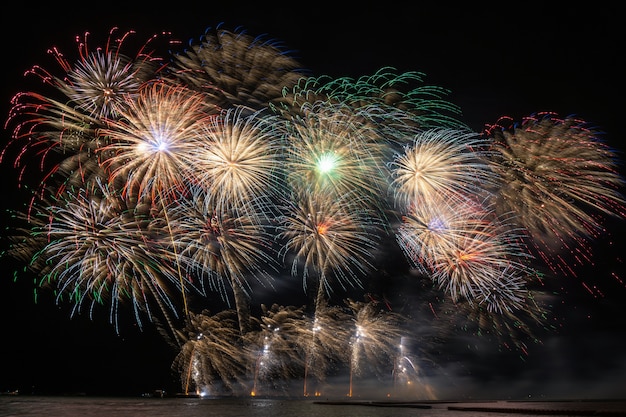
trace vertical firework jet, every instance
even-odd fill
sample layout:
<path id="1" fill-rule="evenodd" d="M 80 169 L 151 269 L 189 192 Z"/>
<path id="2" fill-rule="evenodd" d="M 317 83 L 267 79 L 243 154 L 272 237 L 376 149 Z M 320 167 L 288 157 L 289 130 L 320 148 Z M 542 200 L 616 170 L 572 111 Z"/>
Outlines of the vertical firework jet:
<path id="1" fill-rule="evenodd" d="M 256 395 L 263 393 L 264 389 L 274 392 L 288 393 L 288 383 L 290 379 L 300 374 L 303 367 L 302 359 L 297 348 L 297 343 L 303 328 L 304 307 L 281 306 L 274 304 L 269 308 L 262 304 L 261 317 L 255 337 L 250 340 L 249 348 L 254 361 L 254 379 L 251 394 Z"/>
<path id="2" fill-rule="evenodd" d="M 239 329 L 236 310 L 227 309 L 211 315 L 207 309 L 198 314 L 191 312 L 185 328 L 187 333 L 186 341 L 172 364 L 172 368 L 178 371 L 181 377 L 181 382 L 186 395 L 192 386 L 199 395 L 217 395 L 240 394 L 247 386 L 246 376 L 249 364 L 248 359 L 242 352 L 243 343 Z"/>
<path id="3" fill-rule="evenodd" d="M 353 326 L 350 345 L 350 380 L 348 396 L 353 396 L 354 378 L 365 372 L 365 367 L 378 376 L 388 373 L 392 366 L 395 356 L 395 349 L 403 335 L 402 325 L 404 318 L 400 315 L 389 311 L 381 310 L 377 303 L 369 302 L 358 302 L 348 299 L 346 302 L 352 311 L 353 317 Z"/>
<path id="4" fill-rule="evenodd" d="M 303 389 L 303 396 L 312 395 L 321 395 L 322 385 L 330 372 L 333 364 L 347 363 L 349 359 L 350 321 L 351 315 L 339 306 L 332 306 L 326 303 L 317 306 L 313 314 L 307 314 L 304 318 L 304 322 L 300 330 L 297 342 L 297 348 L 304 362 Z"/>

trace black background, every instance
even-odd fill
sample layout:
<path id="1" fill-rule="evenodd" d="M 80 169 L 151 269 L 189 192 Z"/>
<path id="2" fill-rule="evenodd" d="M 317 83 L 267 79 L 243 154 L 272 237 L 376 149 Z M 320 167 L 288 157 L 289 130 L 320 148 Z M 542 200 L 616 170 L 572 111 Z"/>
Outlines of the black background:
<path id="1" fill-rule="evenodd" d="M 340 6 L 336 3 L 290 2 L 247 5 L 241 2 L 123 3 L 34 4 L 20 1 L 2 12 L 3 113 L 7 115 L 10 97 L 28 87 L 23 73 L 34 64 L 51 62 L 45 51 L 53 45 L 74 54 L 74 37 L 87 31 L 104 35 L 114 26 L 146 36 L 167 29 L 182 41 L 197 40 L 206 28 L 224 22 L 228 28 L 244 27 L 249 34 L 264 35 L 282 41 L 302 64 L 316 75 L 359 77 L 372 74 L 383 66 L 426 73 L 425 83 L 450 89 L 449 100 L 461 107 L 463 121 L 478 132 L 505 114 L 517 120 L 536 112 L 551 111 L 564 115 L 575 114 L 604 130 L 604 138 L 621 156 L 624 148 L 624 27 L 617 6 L 579 5 L 568 4 L 547 6 L 532 2 L 508 3 L 506 8 L 469 3 L 460 6 L 442 2 L 407 5 L 389 0 L 370 5 Z M 559 318 L 554 333 L 546 335 L 523 356 L 497 348 L 469 349 L 460 342 L 457 355 L 448 363 L 440 364 L 449 395 L 518 398 L 535 397 L 601 398 L 626 396 L 625 301 L 621 254 L 624 232 L 624 221 L 611 224 L 609 234 L 598 242 L 596 265 L 581 268 L 578 277 L 551 284 L 560 292 L 555 307 Z M 50 296 L 33 303 L 32 282 L 13 281 L 12 272 L 17 266 L 2 258 L 0 285 L 1 330 L 0 391 L 69 393 L 82 392 L 133 395 L 162 388 L 176 390 L 176 380 L 169 368 L 175 354 L 148 325 L 144 331 L 129 329 L 119 336 L 106 320 L 91 320 L 83 315 L 70 320 L 68 306 L 56 306 Z M 18 180 L 10 164 L 2 164 L 2 210 L 14 204 Z M 606 297 L 596 297 L 585 290 L 583 283 L 600 286 Z M 8 140 L 9 132 L 4 131 L 2 141 Z"/>

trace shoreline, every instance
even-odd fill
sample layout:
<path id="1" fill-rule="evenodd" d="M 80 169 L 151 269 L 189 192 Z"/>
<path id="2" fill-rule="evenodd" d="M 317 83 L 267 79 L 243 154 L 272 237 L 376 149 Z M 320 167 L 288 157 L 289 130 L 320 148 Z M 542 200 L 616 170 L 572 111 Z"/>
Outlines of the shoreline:
<path id="1" fill-rule="evenodd" d="M 609 400 L 523 400 L 461 401 L 440 401 L 436 400 L 426 401 L 372 401 L 362 400 L 314 401 L 315 404 L 326 405 L 354 405 L 378 407 L 398 407 L 428 409 L 444 408 L 450 411 L 463 411 L 492 413 L 491 412 L 522 414 L 547 415 L 592 416 L 626 417 L 626 400 Z"/>

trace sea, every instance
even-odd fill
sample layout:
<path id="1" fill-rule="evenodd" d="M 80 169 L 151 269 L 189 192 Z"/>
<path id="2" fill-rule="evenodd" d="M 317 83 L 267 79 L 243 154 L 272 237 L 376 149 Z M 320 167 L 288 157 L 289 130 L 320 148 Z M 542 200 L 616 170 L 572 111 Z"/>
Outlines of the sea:
<path id="1" fill-rule="evenodd" d="M 523 417 L 542 415 L 577 416 L 626 416 L 626 401 L 492 401 L 458 402 L 431 401 L 419 402 L 367 401 L 335 401 L 265 398 L 167 398 L 119 397 L 1 395 L 0 400 L 0 417 L 16 416 L 61 417 L 216 417 L 400 417 L 500 417 L 504 416 Z"/>

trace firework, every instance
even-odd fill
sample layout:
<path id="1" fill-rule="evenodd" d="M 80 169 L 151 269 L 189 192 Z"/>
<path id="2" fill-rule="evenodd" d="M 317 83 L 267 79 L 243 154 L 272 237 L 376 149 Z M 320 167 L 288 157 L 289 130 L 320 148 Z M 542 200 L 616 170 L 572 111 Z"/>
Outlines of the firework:
<path id="1" fill-rule="evenodd" d="M 384 161 L 386 146 L 374 127 L 361 118 L 351 113 L 349 107 L 338 105 L 330 105 L 323 102 L 319 102 L 314 105 L 304 105 L 304 117 L 297 116 L 286 126 L 289 143 L 286 156 L 289 173 L 289 186 L 293 189 L 311 189 L 313 193 L 327 195 L 335 198 L 351 193 L 360 195 L 357 201 L 369 206 L 382 206 L 380 196 L 385 195 L 387 173 Z"/>
<path id="2" fill-rule="evenodd" d="M 323 303 L 317 306 L 313 314 L 305 316 L 305 321 L 300 330 L 297 345 L 304 362 L 304 373 L 303 396 L 309 396 L 311 391 L 309 377 L 314 377 L 314 385 L 318 385 L 323 382 L 328 375 L 333 364 L 347 363 L 349 359 L 349 348 L 350 332 L 349 325 L 351 316 L 341 308 Z M 319 386 L 314 391 L 316 395 L 320 394 Z"/>
<path id="3" fill-rule="evenodd" d="M 250 217 L 262 217 L 274 211 L 272 207 L 277 195 L 281 193 L 285 177 L 281 155 L 282 145 L 281 136 L 276 133 L 276 125 L 280 123 L 275 116 L 262 116 L 259 112 L 245 115 L 241 108 L 225 110 L 199 131 L 201 143 L 194 156 L 190 182 L 201 184 L 209 190 L 207 204 L 213 206 L 219 212 L 231 209 Z"/>
<path id="4" fill-rule="evenodd" d="M 180 373 L 185 392 L 188 393 L 191 381 L 195 385 L 196 393 L 202 395 L 240 394 L 246 386 L 246 374 L 248 366 L 248 358 L 242 354 L 242 341 L 239 329 L 236 310 L 227 309 L 212 315 L 206 310 L 199 314 L 190 313 L 187 321 L 186 330 L 188 334 L 187 341 L 182 347 L 174 361 L 172 367 Z"/>
<path id="5" fill-rule="evenodd" d="M 552 269 L 567 273 L 570 268 L 556 260 L 561 248 L 570 250 L 576 259 L 588 259 L 587 241 L 598 236 L 603 231 L 602 216 L 616 216 L 623 217 L 626 213 L 625 199 L 619 190 L 624 183 L 617 170 L 614 153 L 584 121 L 570 117 L 561 120 L 555 114 L 540 114 L 525 118 L 521 124 L 509 129 L 498 129 L 499 125 L 491 127 L 487 132 L 493 136 L 494 157 L 490 160 L 493 170 L 498 174 L 499 182 L 494 194 L 498 213 L 514 212 L 518 223 L 529 231 L 533 242 Z"/>
<path id="6" fill-rule="evenodd" d="M 138 96 L 127 101 L 127 108 L 122 111 L 122 118 L 108 122 L 107 127 L 100 130 L 100 136 L 107 138 L 107 145 L 97 150 L 103 155 L 102 165 L 109 171 L 109 180 L 117 189 L 124 189 L 128 198 L 155 200 L 157 195 L 162 195 L 185 187 L 186 183 L 187 171 L 196 159 L 197 150 L 201 146 L 198 142 L 199 132 L 209 123 L 218 110 L 206 101 L 206 96 L 179 86 L 174 86 L 164 83 L 154 83 L 143 88 Z"/>
<path id="7" fill-rule="evenodd" d="M 409 204 L 428 204 L 435 199 L 461 199 L 478 194 L 484 193 L 484 188 L 494 182 L 493 175 L 485 160 L 488 141 L 481 139 L 479 135 L 467 130 L 445 129 L 440 128 L 420 132 L 415 135 L 411 144 L 404 147 L 404 152 L 396 155 L 390 166 L 396 206 L 403 207 Z"/>
<path id="8" fill-rule="evenodd" d="M 250 216 L 238 216 L 233 212 L 217 212 L 210 204 L 210 199 L 205 188 L 197 186 L 191 189 L 191 194 L 186 198 L 179 198 L 170 206 L 163 210 L 168 213 L 169 225 L 172 231 L 172 241 L 164 241 L 166 247 L 178 254 L 178 262 L 190 275 L 200 277 L 203 283 L 207 282 L 210 290 L 218 292 L 226 302 L 230 300 L 229 292 L 233 293 L 237 310 L 240 314 L 240 325 L 244 334 L 249 327 L 248 299 L 251 295 L 252 289 L 248 280 L 253 279 L 262 285 L 271 285 L 272 279 L 270 272 L 275 271 L 277 263 L 273 254 L 273 236 L 269 235 L 264 227 L 252 221 Z M 157 216 L 164 222 L 165 216 Z"/>
<path id="9" fill-rule="evenodd" d="M 505 227 L 489 222 L 472 229 L 458 238 L 452 252 L 446 252 L 443 257 L 436 258 L 432 264 L 433 269 L 432 279 L 448 292 L 455 301 L 461 298 L 471 301 L 474 299 L 483 300 L 488 304 L 490 309 L 501 310 L 502 296 L 507 296 L 506 301 L 514 308 L 519 302 L 519 282 L 530 269 L 522 261 L 528 257 L 527 253 L 520 250 L 518 237 L 514 235 Z"/>
<path id="10" fill-rule="evenodd" d="M 422 379 L 422 360 L 413 353 L 413 342 L 410 337 L 402 336 L 397 347 L 393 371 L 393 396 L 404 397 L 411 395 L 418 398 L 424 398 L 432 400 L 438 399 L 432 386 Z"/>
<path id="11" fill-rule="evenodd" d="M 348 299 L 346 302 L 353 312 L 353 332 L 351 340 L 350 379 L 349 397 L 353 395 L 353 377 L 360 375 L 364 372 L 363 366 L 366 364 L 375 374 L 379 376 L 388 372 L 395 357 L 395 348 L 400 341 L 403 333 L 402 328 L 403 316 L 392 312 L 381 310 L 376 303 L 356 302 Z"/>
<path id="12" fill-rule="evenodd" d="M 6 127 L 13 125 L 13 138 L 9 145 L 14 144 L 20 148 L 15 164 L 26 170 L 25 157 L 33 153 L 51 159 L 48 177 L 56 173 L 62 174 L 62 180 L 74 185 L 82 184 L 86 178 L 103 178 L 104 174 L 98 162 L 96 149 L 101 146 L 96 130 L 104 125 L 104 118 L 117 118 L 130 97 L 135 97 L 143 83 L 155 78 L 163 66 L 163 59 L 157 57 L 153 45 L 161 39 L 169 45 L 173 42 L 167 33 L 152 36 L 134 54 L 126 53 L 125 46 L 134 33 L 128 32 L 120 34 L 117 28 L 112 28 L 104 46 L 92 47 L 89 33 L 76 37 L 78 53 L 75 61 L 71 61 L 55 47 L 48 50 L 62 71 L 58 74 L 37 65 L 25 73 L 37 76 L 51 90 L 50 95 L 34 92 L 19 92 L 13 99 Z M 42 160 L 42 167 L 47 164 Z"/>
<path id="13" fill-rule="evenodd" d="M 164 32 L 150 37 L 132 57 L 124 52 L 124 43 L 128 43 L 127 39 L 133 36 L 135 32 L 131 31 L 120 34 L 118 28 L 113 28 L 109 33 L 105 46 L 90 47 L 90 33 L 86 32 L 82 38 L 76 36 L 80 60 L 74 63 L 69 62 L 62 53 L 55 48 L 50 50 L 57 62 L 67 72 L 61 77 L 55 76 L 39 67 L 34 67 L 31 71 L 44 81 L 54 86 L 83 112 L 98 119 L 120 117 L 119 110 L 125 108 L 128 97 L 135 97 L 144 83 L 154 79 L 165 66 L 164 58 L 156 56 L 156 52 L 152 47 L 155 42 L 165 41 L 168 46 L 176 42 L 170 38 L 170 34 Z"/>
<path id="14" fill-rule="evenodd" d="M 452 340 L 459 336 L 456 332 L 460 330 L 465 334 L 483 338 L 484 342 L 495 343 L 507 350 L 515 350 L 524 356 L 528 356 L 528 345 L 532 343 L 541 343 L 541 336 L 547 332 L 551 332 L 555 330 L 552 306 L 555 300 L 555 293 L 548 288 L 541 275 L 537 274 L 525 276 L 522 282 L 511 282 L 503 289 L 515 291 L 517 302 L 512 304 L 509 295 L 502 296 L 502 303 L 499 310 L 494 309 L 492 304 L 484 302 L 470 302 L 463 300 L 452 303 L 443 299 L 436 302 L 429 303 L 432 312 L 441 323 L 437 337 L 447 340 Z"/>
<path id="15" fill-rule="evenodd" d="M 517 290 L 525 274 L 532 273 L 527 261 L 531 258 L 523 244 L 524 234 L 506 222 L 504 218 L 498 219 L 493 216 L 493 212 L 483 205 L 469 201 L 448 203 L 439 200 L 431 204 L 414 205 L 411 212 L 405 216 L 398 233 L 398 240 L 403 251 L 416 267 L 449 293 L 454 301 L 479 299 L 488 304 L 490 309 L 501 310 L 503 302 L 502 297 L 506 295 L 511 308 L 515 308 L 520 299 Z"/>
<path id="16" fill-rule="evenodd" d="M 192 42 L 188 50 L 173 55 L 172 77 L 187 86 L 211 95 L 213 103 L 222 108 L 229 108 L 240 106 L 255 110 L 264 110 L 271 104 L 283 101 L 282 92 L 284 88 L 290 88 L 302 77 L 306 76 L 307 71 L 303 70 L 295 58 L 291 57 L 279 42 L 261 37 L 253 37 L 242 31 L 232 31 L 218 27 L 207 29 L 200 43 Z"/>
<path id="17" fill-rule="evenodd" d="M 27 272 L 38 276 L 38 286 L 54 290 L 58 302 L 72 303 L 72 314 L 95 313 L 104 305 L 119 333 L 121 308 L 129 309 L 141 329 L 146 318 L 157 324 L 164 319 L 181 350 L 172 366 L 180 372 L 186 393 L 192 384 L 198 394 L 243 395 L 287 390 L 289 380 L 303 375 L 303 395 L 319 395 L 321 384 L 335 371 L 350 371 L 350 397 L 355 376 L 390 374 L 400 384 L 418 376 L 416 359 L 408 353 L 404 329 L 408 319 L 375 301 L 332 305 L 337 293 L 362 290 L 374 273 L 385 280 L 411 280 L 411 290 L 421 297 L 410 310 L 422 313 L 411 330 L 422 335 L 419 348 L 432 348 L 447 330 L 473 330 L 473 336 L 494 335 L 524 351 L 527 337 L 534 338 L 532 326 L 545 322 L 545 290 L 533 288 L 540 275 L 530 266 L 535 254 L 552 266 L 563 250 L 571 250 L 578 261 L 588 259 L 587 243 L 604 231 L 603 217 L 626 215 L 614 154 L 582 120 L 545 115 L 531 116 L 515 127 L 491 126 L 482 134 L 473 133 L 457 118 L 461 110 L 445 99 L 448 90 L 423 84 L 424 74 L 385 68 L 361 78 L 311 77 L 277 42 L 217 27 L 183 52 L 173 52 L 167 65 L 157 52 L 156 44 L 173 45 L 167 32 L 151 38 L 134 53 L 125 53 L 134 32 L 119 33 L 114 28 L 103 46 L 92 47 L 89 33 L 77 38 L 79 56 L 73 62 L 56 48 L 49 50 L 60 71 L 34 67 L 29 71 L 51 91 L 21 92 L 13 97 L 6 125 L 12 136 L 0 155 L 0 162 L 10 159 L 19 170 L 20 185 L 28 181 L 31 156 L 37 157 L 42 174 L 27 211 L 17 213 L 12 243 L 6 254 L 27 265 Z M 262 305 L 259 317 L 253 315 L 255 296 L 276 284 L 275 275 L 298 276 L 311 302 L 303 306 Z M 376 268 L 395 239 L 399 247 L 398 256 L 412 269 L 401 277 Z M 227 307 L 215 314 L 188 312 L 186 293 L 197 295 L 195 308 L 216 294 Z M 180 293 L 186 314 L 183 331 L 178 331 Z"/>
<path id="18" fill-rule="evenodd" d="M 297 106 L 301 106 L 305 103 L 325 102 L 345 105 L 351 108 L 354 114 L 359 114 L 383 130 L 391 122 L 402 120 L 402 123 L 393 123 L 394 129 L 403 126 L 414 130 L 438 127 L 460 128 L 466 126 L 457 119 L 460 113 L 459 107 L 443 98 L 450 93 L 446 89 L 436 86 L 422 85 L 425 74 L 418 72 L 399 73 L 392 67 L 383 67 L 372 75 L 363 76 L 356 79 L 349 77 L 336 78 L 325 75 L 302 78 L 291 90 L 285 89 L 284 95 L 289 98 L 289 112 L 298 111 Z"/>
<path id="19" fill-rule="evenodd" d="M 281 250 L 283 259 L 288 256 L 294 256 L 291 270 L 293 275 L 298 275 L 301 269 L 305 292 L 310 275 L 316 280 L 317 291 L 316 306 L 320 306 L 326 296 L 331 293 L 334 285 L 339 285 L 343 288 L 361 286 L 360 276 L 372 269 L 371 263 L 378 248 L 377 242 L 376 225 L 370 223 L 370 217 L 358 211 L 351 209 L 354 196 L 349 194 L 341 197 L 317 196 L 305 191 L 293 196 L 285 210 L 285 214 L 279 219 L 278 238 L 284 245 Z"/>
<path id="20" fill-rule="evenodd" d="M 40 286 L 53 288 L 57 295 L 57 302 L 71 302 L 73 306 L 72 315 L 88 310 L 91 316 L 96 306 L 110 303 L 110 320 L 119 331 L 118 306 L 122 303 L 130 303 L 137 323 L 141 326 L 144 318 L 157 319 L 151 306 L 156 304 L 172 330 L 176 327 L 172 320 L 177 318 L 177 307 L 171 296 L 172 291 L 181 291 L 180 284 L 167 254 L 159 251 L 156 243 L 162 231 L 151 229 L 149 217 L 138 208 L 128 207 L 121 197 L 104 185 L 97 188 L 74 190 L 33 206 L 32 214 L 22 214 L 18 216 L 26 225 L 20 238 L 25 240 L 15 245 L 10 251 L 16 258 L 29 258 L 29 268 L 39 276 Z M 187 290 L 195 291 L 189 283 L 185 283 Z"/>
<path id="21" fill-rule="evenodd" d="M 303 366 L 302 360 L 296 347 L 299 336 L 303 328 L 304 307 L 297 308 L 290 306 L 286 307 L 274 304 L 269 308 L 262 304 L 262 313 L 259 325 L 259 331 L 254 334 L 254 340 L 248 345 L 254 359 L 254 380 L 252 395 L 257 395 L 262 391 L 260 384 L 270 385 L 273 391 L 278 391 L 286 389 L 281 385 L 299 373 Z"/>

